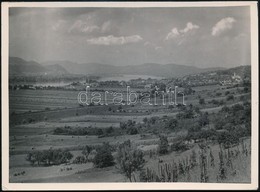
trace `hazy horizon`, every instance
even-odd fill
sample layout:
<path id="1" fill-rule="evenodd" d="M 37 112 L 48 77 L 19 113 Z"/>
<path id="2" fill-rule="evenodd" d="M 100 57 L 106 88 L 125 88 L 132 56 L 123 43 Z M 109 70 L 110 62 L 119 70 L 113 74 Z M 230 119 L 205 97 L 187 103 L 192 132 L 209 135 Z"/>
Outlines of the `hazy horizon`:
<path id="1" fill-rule="evenodd" d="M 32 60 L 41 63 L 48 61 L 58 60 L 69 61 L 77 63 L 98 63 L 119 66 L 139 65 L 147 63 L 168 64 L 175 63 L 173 64 L 206 68 L 221 67 L 230 68 L 243 65 L 251 65 L 250 52 L 250 12 L 249 7 L 206 7 L 202 8 L 198 7 L 174 8 L 19 8 L 10 8 L 9 33 L 9 47 L 10 57 L 19 57 L 28 61 Z"/>

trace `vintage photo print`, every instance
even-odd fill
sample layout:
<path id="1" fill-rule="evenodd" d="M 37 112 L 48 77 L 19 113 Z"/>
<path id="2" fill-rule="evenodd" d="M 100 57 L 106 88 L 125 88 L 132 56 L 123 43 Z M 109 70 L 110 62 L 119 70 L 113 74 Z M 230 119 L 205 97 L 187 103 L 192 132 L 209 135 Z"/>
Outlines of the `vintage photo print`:
<path id="1" fill-rule="evenodd" d="M 119 189 L 258 189 L 258 34 L 257 6 L 256 2 L 186 2 L 182 3 L 164 2 L 88 2 L 75 3 L 69 2 L 37 3 L 7 2 L 2 4 L 2 177 L 2 190 L 19 190 L 32 189 L 36 190 L 59 189 L 69 190 L 80 189 L 92 190 Z"/>

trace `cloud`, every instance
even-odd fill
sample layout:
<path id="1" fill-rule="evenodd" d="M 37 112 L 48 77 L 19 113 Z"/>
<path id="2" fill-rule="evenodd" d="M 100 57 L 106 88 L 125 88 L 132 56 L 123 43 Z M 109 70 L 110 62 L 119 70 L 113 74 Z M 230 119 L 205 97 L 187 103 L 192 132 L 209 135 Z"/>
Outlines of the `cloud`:
<path id="1" fill-rule="evenodd" d="M 173 28 L 170 33 L 168 33 L 167 37 L 166 35 L 166 40 L 169 40 L 179 36 L 181 34 L 179 33 L 177 28 Z"/>
<path id="2" fill-rule="evenodd" d="M 88 21 L 85 22 L 81 20 L 77 20 L 68 30 L 69 33 L 75 32 L 78 33 L 91 33 L 96 31 L 100 29 L 99 28 L 98 26 L 89 24 Z"/>
<path id="3" fill-rule="evenodd" d="M 226 17 L 228 18 L 224 18 L 215 24 L 215 25 L 212 29 L 212 36 L 217 36 L 224 32 L 229 30 L 233 28 L 233 24 L 237 21 L 235 19 L 231 17 Z"/>
<path id="4" fill-rule="evenodd" d="M 198 29 L 200 27 L 197 25 L 193 24 L 190 22 L 188 22 L 186 26 L 187 27 L 182 30 L 179 31 L 182 33 L 186 33 L 195 29 Z"/>
<path id="5" fill-rule="evenodd" d="M 121 45 L 131 43 L 137 43 L 143 40 L 143 38 L 138 35 L 127 36 L 125 37 L 123 36 L 119 37 L 115 37 L 112 35 L 108 35 L 110 36 L 106 36 L 95 38 L 93 38 L 86 41 L 90 44 L 99 45 Z"/>
<path id="6" fill-rule="evenodd" d="M 174 39 L 181 36 L 182 37 L 183 37 L 187 34 L 199 28 L 199 26 L 191 23 L 192 22 L 188 22 L 186 25 L 186 27 L 184 29 L 178 30 L 178 28 L 176 28 L 176 27 L 172 29 L 170 33 L 168 33 L 165 39 L 165 40 L 169 40 Z"/>

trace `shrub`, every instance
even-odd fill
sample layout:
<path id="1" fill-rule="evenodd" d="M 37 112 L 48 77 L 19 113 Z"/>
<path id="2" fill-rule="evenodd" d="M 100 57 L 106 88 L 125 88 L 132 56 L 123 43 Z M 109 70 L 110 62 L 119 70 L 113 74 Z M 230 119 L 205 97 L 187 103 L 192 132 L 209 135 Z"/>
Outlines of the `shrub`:
<path id="1" fill-rule="evenodd" d="M 123 130 L 127 128 L 127 124 L 123 122 L 120 122 L 120 128 L 123 129 Z"/>
<path id="2" fill-rule="evenodd" d="M 232 134 L 229 132 L 223 132 L 219 133 L 219 134 L 217 139 L 219 144 L 223 144 L 225 148 L 226 147 L 227 148 L 234 144 L 237 144 L 239 142 L 239 138 L 238 135 L 234 134 Z"/>
<path id="3" fill-rule="evenodd" d="M 112 156 L 111 147 L 109 144 L 110 143 L 103 143 L 103 145 L 101 147 L 97 148 L 97 153 L 93 160 L 94 166 L 99 168 L 108 167 L 114 165 L 114 157 Z"/>
<path id="4" fill-rule="evenodd" d="M 169 104 L 168 109 L 173 109 L 174 107 L 174 105 L 170 105 Z"/>
<path id="5" fill-rule="evenodd" d="M 132 127 L 128 129 L 127 132 L 128 134 L 133 135 L 138 134 L 138 129 L 136 127 Z"/>
<path id="6" fill-rule="evenodd" d="M 221 92 L 217 92 L 216 95 L 217 96 L 221 96 L 223 94 Z"/>
<path id="7" fill-rule="evenodd" d="M 84 156 L 78 156 L 74 159 L 73 163 L 76 164 L 80 164 L 87 163 L 87 158 Z"/>
<path id="8" fill-rule="evenodd" d="M 201 117 L 200 115 L 198 122 L 199 120 L 199 124 L 200 126 L 204 126 L 208 124 L 209 124 L 209 120 L 208 116 L 209 116 L 207 112 L 202 114 L 201 113 Z"/>
<path id="9" fill-rule="evenodd" d="M 176 130 L 176 128 L 178 124 L 178 123 L 177 119 L 173 118 L 171 118 L 166 124 L 166 128 L 174 130 L 175 128 Z"/>
<path id="10" fill-rule="evenodd" d="M 103 135 L 104 134 L 102 129 L 97 129 L 97 135 Z"/>
<path id="11" fill-rule="evenodd" d="M 149 123 L 154 124 L 156 123 L 157 117 L 152 117 L 149 119 Z"/>
<path id="12" fill-rule="evenodd" d="M 106 128 L 106 133 L 109 134 L 113 133 L 114 131 L 114 129 L 111 125 L 107 130 Z"/>
<path id="13" fill-rule="evenodd" d="M 202 130 L 199 132 L 200 138 L 201 139 L 207 139 L 205 140 L 212 139 L 212 140 L 216 139 L 217 135 L 217 133 L 215 129 L 208 129 L 206 130 Z"/>
<path id="14" fill-rule="evenodd" d="M 205 99 L 204 98 L 200 98 L 199 100 L 199 104 L 202 105 L 206 104 L 205 103 Z"/>
<path id="15" fill-rule="evenodd" d="M 28 123 L 31 123 L 35 121 L 34 119 L 30 118 L 28 119 Z"/>
<path id="16" fill-rule="evenodd" d="M 171 145 L 171 151 L 183 152 L 184 151 L 188 150 L 189 148 L 184 142 L 180 141 L 176 142 Z"/>
<path id="17" fill-rule="evenodd" d="M 72 159 L 73 155 L 67 150 L 55 149 L 50 149 L 48 150 L 39 151 L 29 152 L 27 155 L 26 160 L 32 163 L 33 165 L 36 161 L 37 162 L 39 166 L 41 164 L 48 165 L 57 165 L 68 162 L 68 161 Z"/>
<path id="18" fill-rule="evenodd" d="M 242 95 L 239 97 L 240 101 L 242 101 L 246 98 L 244 97 L 246 96 Z"/>
<path id="19" fill-rule="evenodd" d="M 228 95 L 226 100 L 228 101 L 233 100 L 234 100 L 234 96 L 232 95 Z"/>
<path id="20" fill-rule="evenodd" d="M 93 146 L 86 145 L 83 150 L 82 153 L 84 155 L 87 157 L 94 148 Z"/>
<path id="21" fill-rule="evenodd" d="M 148 118 L 146 116 L 144 119 L 143 117 L 143 122 L 146 124 L 148 122 Z"/>

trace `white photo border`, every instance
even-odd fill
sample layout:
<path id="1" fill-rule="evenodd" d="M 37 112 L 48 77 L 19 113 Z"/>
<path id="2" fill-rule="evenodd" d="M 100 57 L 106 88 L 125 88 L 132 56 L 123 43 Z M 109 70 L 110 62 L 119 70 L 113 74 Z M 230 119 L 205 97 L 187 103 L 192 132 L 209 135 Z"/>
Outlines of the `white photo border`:
<path id="1" fill-rule="evenodd" d="M 72 2 L 4 2 L 1 7 L 2 11 L 2 24 L 1 28 L 2 32 L 2 50 L 1 55 L 2 61 L 1 65 L 2 69 L 2 127 L 2 190 L 154 190 L 158 189 L 165 190 L 181 189 L 192 190 L 208 190 L 213 189 L 224 190 L 242 190 L 249 189 L 253 190 L 258 188 L 258 139 L 258 89 L 258 23 L 257 2 L 249 2 L 243 1 L 231 2 L 225 1 L 227 2 Z M 9 183 L 9 101 L 8 78 L 8 68 L 9 46 L 8 36 L 9 8 L 14 7 L 227 7 L 230 6 L 250 6 L 251 22 L 251 65 L 252 91 L 251 95 L 252 111 L 252 135 L 251 144 L 252 148 L 251 167 L 251 184 L 207 183 L 183 183 L 179 182 L 175 183 L 40 183 L 42 184 L 34 183 Z"/>

